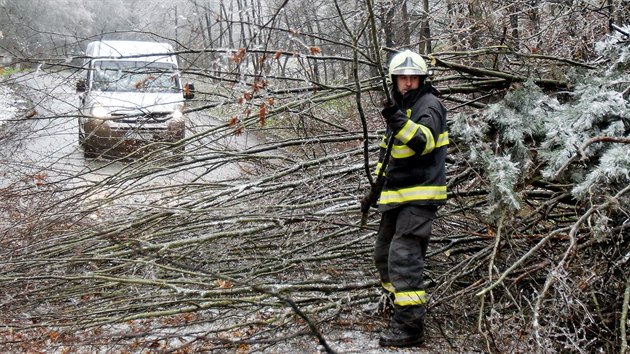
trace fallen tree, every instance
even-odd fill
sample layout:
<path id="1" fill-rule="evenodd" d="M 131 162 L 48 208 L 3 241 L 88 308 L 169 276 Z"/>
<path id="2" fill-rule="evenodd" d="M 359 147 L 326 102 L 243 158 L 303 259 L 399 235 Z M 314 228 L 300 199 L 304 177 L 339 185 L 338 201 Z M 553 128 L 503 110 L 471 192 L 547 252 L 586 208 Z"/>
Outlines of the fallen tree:
<path id="1" fill-rule="evenodd" d="M 331 353 L 330 332 L 358 327 L 370 332 L 384 320 L 362 311 L 380 298 L 371 252 L 379 214 L 371 213 L 366 227 L 361 227 L 358 199 L 367 191 L 362 129 L 358 124 L 348 127 L 348 116 L 356 113 L 351 96 L 359 92 L 366 111 L 372 165 L 381 124 L 375 104 L 381 83 L 377 77 L 339 87 L 305 87 L 300 98 L 272 89 L 251 90 L 251 98 L 240 103 L 208 102 L 192 110 L 238 117 L 216 127 L 198 126 L 186 140 L 188 156 L 181 161 L 166 160 L 158 151 L 133 161 L 117 173 L 98 181 L 68 188 L 62 181 L 48 183 L 45 176 L 13 183 L 0 191 L 3 200 L 0 320 L 4 326 L 0 346 L 11 352 L 28 348 L 67 350 L 77 346 L 174 351 L 217 350 L 229 348 L 245 351 L 298 342 L 312 349 L 318 344 Z M 568 60 L 529 56 L 527 60 L 553 60 L 575 75 L 565 78 L 526 75 L 527 66 L 477 68 L 464 58 L 500 58 L 512 63 L 520 57 L 503 46 L 465 53 L 436 53 L 431 57 L 438 70 L 433 81 L 450 108 L 449 203 L 440 213 L 428 258 L 429 332 L 450 344 L 495 352 L 535 350 L 541 352 L 606 350 L 623 352 L 627 346 L 629 233 L 630 107 L 628 100 L 628 47 L 605 41 L 611 62 L 605 67 L 585 65 Z M 263 143 L 243 149 L 230 149 L 220 140 L 258 127 L 271 131 Z M 239 173 L 210 183 L 201 178 L 227 166 Z M 208 151 L 194 148 L 210 135 L 215 144 Z M 181 172 L 193 174 L 193 180 L 178 181 Z"/>

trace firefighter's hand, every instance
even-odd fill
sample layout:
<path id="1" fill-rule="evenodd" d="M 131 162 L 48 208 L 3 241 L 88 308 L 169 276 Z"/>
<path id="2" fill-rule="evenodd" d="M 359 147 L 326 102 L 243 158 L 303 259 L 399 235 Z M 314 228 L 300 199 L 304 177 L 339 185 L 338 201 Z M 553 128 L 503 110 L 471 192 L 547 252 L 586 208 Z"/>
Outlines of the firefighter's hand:
<path id="1" fill-rule="evenodd" d="M 399 111 L 399 109 L 395 102 L 390 101 L 388 100 L 384 100 L 383 103 L 383 108 L 381 112 L 382 115 L 386 121 L 388 125 L 392 126 L 391 125 L 392 122 L 390 122 L 391 118 Z"/>
<path id="2" fill-rule="evenodd" d="M 384 108 L 381 113 L 390 129 L 396 134 L 404 125 L 408 119 L 406 115 L 402 113 L 396 103 L 393 103 L 389 106 Z"/>
<path id="3" fill-rule="evenodd" d="M 361 211 L 362 213 L 366 213 L 369 211 L 370 207 L 376 207 L 376 201 L 372 200 L 372 199 L 369 192 L 362 198 L 361 203 Z"/>
<path id="4" fill-rule="evenodd" d="M 390 99 L 384 98 L 381 103 L 382 108 L 386 108 L 391 107 L 397 105 Z"/>

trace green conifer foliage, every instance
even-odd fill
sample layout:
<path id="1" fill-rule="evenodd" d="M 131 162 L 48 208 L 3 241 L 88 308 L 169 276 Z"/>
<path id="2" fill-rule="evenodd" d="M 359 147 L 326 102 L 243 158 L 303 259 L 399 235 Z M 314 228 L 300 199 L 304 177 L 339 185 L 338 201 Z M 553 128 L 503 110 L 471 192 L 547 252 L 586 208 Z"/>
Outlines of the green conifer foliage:
<path id="1" fill-rule="evenodd" d="M 451 178 L 453 212 L 446 217 L 476 231 L 475 235 L 487 234 L 493 243 L 486 248 L 488 262 L 479 267 L 488 269 L 488 283 L 476 295 L 480 302 L 480 327 L 492 333 L 493 339 L 509 337 L 507 348 L 521 345 L 525 352 L 570 352 L 578 348 L 582 352 L 617 352 L 626 345 L 625 335 L 628 310 L 630 243 L 630 128 L 630 42 L 625 38 L 612 36 L 597 45 L 599 69 L 570 73 L 572 84 L 569 90 L 562 92 L 546 91 L 532 81 L 513 83 L 503 99 L 474 114 L 461 113 L 451 116 L 449 131 L 452 142 L 451 155 L 458 164 L 451 169 L 459 173 Z M 523 331 L 517 341 L 507 329 L 511 326 Z M 466 233 L 455 228 L 444 233 Z"/>
<path id="2" fill-rule="evenodd" d="M 501 102 L 491 105 L 479 115 L 456 114 L 451 123 L 451 135 L 466 146 L 465 159 L 487 177 L 490 190 L 490 213 L 508 211 L 519 207 L 519 189 L 535 179 L 542 179 L 552 182 L 575 184 L 573 191 L 575 198 L 585 198 L 590 193 L 612 193 L 618 185 L 629 182 L 630 149 L 627 144 L 620 144 L 609 139 L 628 139 L 630 135 L 630 103 L 623 91 L 630 79 L 626 69 L 630 62 L 628 43 L 614 45 L 614 38 L 600 44 L 601 54 L 611 58 L 611 65 L 599 70 L 580 74 L 575 78 L 578 83 L 570 93 L 560 93 L 570 98 L 559 101 L 557 93 L 546 93 L 531 81 L 526 82 L 521 86 L 514 86 Z"/>

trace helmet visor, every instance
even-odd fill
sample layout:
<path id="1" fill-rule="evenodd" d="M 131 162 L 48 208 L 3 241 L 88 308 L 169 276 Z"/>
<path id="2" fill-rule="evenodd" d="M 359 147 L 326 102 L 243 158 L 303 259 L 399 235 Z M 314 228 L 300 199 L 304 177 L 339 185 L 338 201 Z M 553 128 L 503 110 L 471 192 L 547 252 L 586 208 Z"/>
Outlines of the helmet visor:
<path id="1" fill-rule="evenodd" d="M 407 56 L 403 62 L 398 64 L 394 64 L 390 71 L 390 75 L 427 75 L 426 68 L 421 65 L 425 63 L 419 63 L 415 62 L 411 56 Z"/>
<path id="2" fill-rule="evenodd" d="M 392 75 L 416 75 L 420 76 L 427 75 L 423 71 L 416 68 L 400 68 L 402 69 L 397 69 L 392 72 Z"/>

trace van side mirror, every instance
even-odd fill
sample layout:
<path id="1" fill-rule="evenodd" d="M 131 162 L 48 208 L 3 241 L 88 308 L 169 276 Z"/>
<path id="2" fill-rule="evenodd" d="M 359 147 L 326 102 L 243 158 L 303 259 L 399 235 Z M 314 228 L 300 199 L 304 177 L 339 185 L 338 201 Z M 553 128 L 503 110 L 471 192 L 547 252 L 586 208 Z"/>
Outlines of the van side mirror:
<path id="1" fill-rule="evenodd" d="M 85 92 L 86 90 L 86 83 L 85 79 L 81 79 L 76 82 L 76 91 L 79 92 Z"/>
<path id="2" fill-rule="evenodd" d="M 184 98 L 187 99 L 193 99 L 195 95 L 195 88 L 193 83 L 187 83 L 184 85 L 183 94 Z"/>

